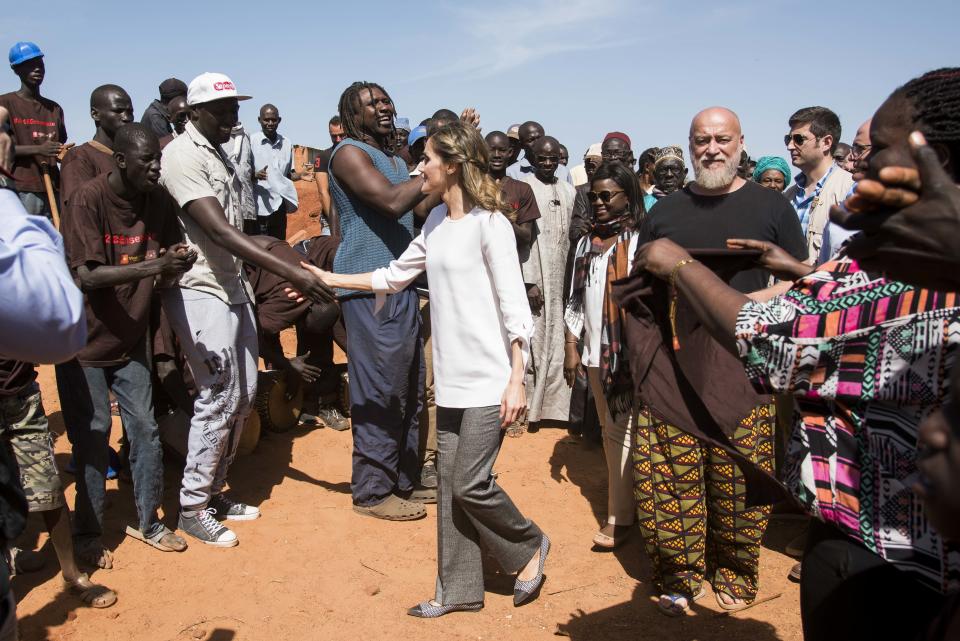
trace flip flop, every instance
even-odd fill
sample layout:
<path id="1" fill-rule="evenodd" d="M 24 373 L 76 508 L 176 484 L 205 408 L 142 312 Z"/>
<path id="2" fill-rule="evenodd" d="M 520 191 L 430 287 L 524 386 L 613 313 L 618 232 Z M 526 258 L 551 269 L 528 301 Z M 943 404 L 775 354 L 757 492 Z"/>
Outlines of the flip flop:
<path id="1" fill-rule="evenodd" d="M 424 518 L 427 514 L 422 505 L 408 501 L 391 494 L 387 499 L 378 504 L 370 506 L 363 506 L 353 505 L 353 511 L 365 516 L 392 521 L 409 521 Z"/>
<path id="2" fill-rule="evenodd" d="M 64 580 L 63 583 L 64 590 L 79 597 L 84 604 L 97 609 L 107 608 L 113 605 L 117 602 L 117 596 L 116 592 L 104 586 L 90 582 L 88 574 L 84 573 L 79 575 L 77 581 L 72 581 Z M 78 582 L 84 582 L 88 585 L 79 585 Z"/>
<path id="3" fill-rule="evenodd" d="M 602 530 L 597 532 L 593 538 L 593 542 L 597 547 L 610 550 L 617 548 L 625 541 L 629 538 L 630 532 L 630 526 L 614 526 L 614 536 L 603 533 Z M 623 528 L 619 537 L 616 533 L 618 528 Z"/>
<path id="4" fill-rule="evenodd" d="M 726 611 L 736 611 L 741 610 L 749 606 L 752 602 L 752 599 L 750 602 L 741 599 L 741 603 L 737 603 L 729 604 L 724 602 L 721 598 L 721 592 L 731 598 L 740 598 L 729 594 L 720 590 L 715 590 L 714 595 L 717 603 L 720 608 Z"/>
<path id="5" fill-rule="evenodd" d="M 677 594 L 663 594 L 658 597 L 657 605 L 660 611 L 666 616 L 675 617 L 685 616 L 690 604 L 690 600 L 685 596 Z M 701 587 L 700 591 L 691 600 L 694 602 L 704 597 L 706 593 L 705 588 Z"/>
<path id="6" fill-rule="evenodd" d="M 166 552 L 179 552 L 184 551 L 187 547 L 187 541 L 164 526 L 157 533 L 150 537 L 147 537 L 137 529 L 127 525 L 125 533 L 129 536 L 145 543 L 159 550 Z"/>

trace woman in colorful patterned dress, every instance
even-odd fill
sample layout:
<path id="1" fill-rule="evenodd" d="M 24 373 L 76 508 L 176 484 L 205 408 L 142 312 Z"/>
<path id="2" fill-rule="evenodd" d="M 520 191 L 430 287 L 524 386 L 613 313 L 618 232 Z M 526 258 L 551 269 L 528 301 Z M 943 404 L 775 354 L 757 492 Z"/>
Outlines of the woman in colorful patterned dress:
<path id="1" fill-rule="evenodd" d="M 909 639 L 916 635 L 940 608 L 945 593 L 956 588 L 960 577 L 960 556 L 930 523 L 922 502 L 910 491 L 918 476 L 916 457 L 919 424 L 945 402 L 949 387 L 947 373 L 960 343 L 960 294 L 919 288 L 865 271 L 850 259 L 827 263 L 797 281 L 786 294 L 763 303 L 754 301 L 726 286 L 722 281 L 673 243 L 661 240 L 639 248 L 636 263 L 664 280 L 675 274 L 672 284 L 718 341 L 741 358 L 750 381 L 764 393 L 793 393 L 798 401 L 784 478 L 788 488 L 815 518 L 802 564 L 801 609 L 806 639 Z M 960 69 L 932 71 L 896 90 L 875 114 L 871 130 L 872 155 L 866 177 L 875 179 L 886 165 L 914 167 L 908 143 L 909 133 L 918 128 L 940 153 L 944 166 L 955 182 L 960 182 L 960 120 L 947 117 L 960 95 Z"/>

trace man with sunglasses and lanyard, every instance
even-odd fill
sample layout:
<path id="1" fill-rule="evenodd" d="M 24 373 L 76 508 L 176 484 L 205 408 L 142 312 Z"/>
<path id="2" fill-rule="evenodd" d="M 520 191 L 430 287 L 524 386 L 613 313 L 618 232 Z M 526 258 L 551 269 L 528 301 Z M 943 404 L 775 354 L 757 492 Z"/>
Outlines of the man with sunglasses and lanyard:
<path id="1" fill-rule="evenodd" d="M 824 107 L 815 106 L 798 110 L 789 119 L 790 133 L 785 136 L 784 141 L 793 163 L 802 173 L 796 176 L 795 183 L 784 192 L 784 196 L 790 201 L 797 213 L 807 242 L 808 261 L 814 262 L 819 257 L 823 239 L 824 229 L 829 219 L 830 208 L 843 202 L 853 185 L 853 179 L 850 173 L 835 164 L 833 154 L 840 138 L 841 128 L 839 119 L 835 113 Z"/>

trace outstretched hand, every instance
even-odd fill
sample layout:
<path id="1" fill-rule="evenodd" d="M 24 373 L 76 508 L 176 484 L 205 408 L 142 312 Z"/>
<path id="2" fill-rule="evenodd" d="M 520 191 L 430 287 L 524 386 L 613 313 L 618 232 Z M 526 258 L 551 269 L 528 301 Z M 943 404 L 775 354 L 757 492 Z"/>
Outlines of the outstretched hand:
<path id="1" fill-rule="evenodd" d="M 297 297 L 290 296 L 290 290 L 287 297 L 297 298 L 297 303 L 306 298 L 316 303 L 322 303 L 333 302 L 336 298 L 332 289 L 326 284 L 321 276 L 324 272 L 309 264 L 301 261 L 301 270 L 295 270 L 290 280 L 293 291 L 297 293 Z"/>
<path id="2" fill-rule="evenodd" d="M 792 281 L 807 275 L 812 271 L 812 267 L 796 259 L 776 244 L 765 241 L 750 239 L 727 239 L 726 243 L 729 249 L 753 249 L 763 252 L 755 261 L 779 279 Z"/>

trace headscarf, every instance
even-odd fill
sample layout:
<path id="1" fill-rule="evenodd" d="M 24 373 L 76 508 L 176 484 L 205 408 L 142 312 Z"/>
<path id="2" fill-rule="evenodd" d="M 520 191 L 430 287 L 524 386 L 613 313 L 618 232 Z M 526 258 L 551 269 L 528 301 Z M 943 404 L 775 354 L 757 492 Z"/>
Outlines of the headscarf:
<path id="1" fill-rule="evenodd" d="M 791 172 L 787 163 L 783 158 L 775 156 L 764 156 L 759 159 L 753 174 L 753 180 L 758 183 L 760 178 L 765 171 L 769 169 L 774 169 L 780 172 L 784 177 L 785 187 L 790 185 L 791 179 Z"/>

